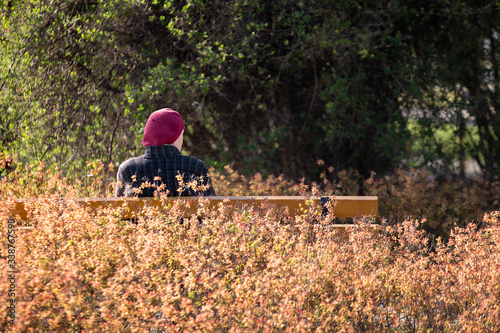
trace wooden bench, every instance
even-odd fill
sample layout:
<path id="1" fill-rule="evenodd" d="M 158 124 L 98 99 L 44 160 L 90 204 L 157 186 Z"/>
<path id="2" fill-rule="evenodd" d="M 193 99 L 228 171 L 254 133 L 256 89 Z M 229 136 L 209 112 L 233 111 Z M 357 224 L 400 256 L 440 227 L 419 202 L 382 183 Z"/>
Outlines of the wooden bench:
<path id="1" fill-rule="evenodd" d="M 185 205 L 184 217 L 189 217 L 198 212 L 198 206 L 202 203 L 208 208 L 213 208 L 224 202 L 229 205 L 236 205 L 250 207 L 258 207 L 264 202 L 272 204 L 278 207 L 288 207 L 288 213 L 292 216 L 304 213 L 307 209 L 313 205 L 320 205 L 324 209 L 326 203 L 330 200 L 334 200 L 334 216 L 340 218 L 355 218 L 370 215 L 373 217 L 378 217 L 378 197 L 374 196 L 343 196 L 321 197 L 287 196 L 214 196 L 212 197 L 204 197 L 201 201 L 193 197 L 167 198 L 168 201 L 176 200 L 191 201 L 191 205 Z M 165 205 L 160 200 L 153 198 L 79 198 L 74 201 L 93 211 L 109 207 L 119 209 L 123 219 L 130 219 L 139 216 L 145 207 L 156 207 L 163 210 Z M 12 213 L 12 217 L 24 220 L 28 219 L 28 213 L 24 204 L 29 200 L 18 200 Z"/>

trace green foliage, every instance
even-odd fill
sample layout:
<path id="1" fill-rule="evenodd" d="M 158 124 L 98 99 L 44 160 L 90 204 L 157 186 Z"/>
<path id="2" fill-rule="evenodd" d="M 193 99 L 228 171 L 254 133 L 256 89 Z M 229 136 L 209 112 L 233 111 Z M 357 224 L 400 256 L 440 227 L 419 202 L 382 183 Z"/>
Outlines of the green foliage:
<path id="1" fill-rule="evenodd" d="M 415 83 L 421 87 L 412 95 L 415 101 L 413 105 L 414 117 L 422 123 L 421 136 L 432 145 L 424 152 L 431 158 L 424 158 L 423 165 L 433 164 L 439 159 L 447 161 L 458 161 L 460 166 L 470 155 L 484 170 L 496 176 L 499 172 L 499 142 L 497 134 L 500 130 L 498 111 L 500 98 L 499 35 L 499 5 L 492 2 L 484 1 L 473 2 L 461 1 L 449 3 L 444 1 L 435 3 L 431 8 L 422 8 L 420 15 L 408 16 L 404 26 L 400 26 L 401 32 L 412 36 L 411 46 L 415 57 Z M 445 128 L 451 126 L 456 128 L 453 134 L 456 143 L 451 151 L 445 151 L 441 142 L 435 137 L 434 132 L 425 127 Z M 448 171 L 453 168 L 451 163 L 445 163 L 437 170 Z"/>
<path id="2" fill-rule="evenodd" d="M 67 173 L 80 174 L 86 160 L 98 159 L 116 165 L 126 158 L 141 153 L 140 140 L 144 123 L 151 111 L 168 106 L 180 111 L 187 123 L 185 147 L 189 153 L 205 160 L 234 163 L 235 168 L 244 172 L 317 178 L 320 170 L 312 167 L 319 158 L 338 169 L 352 168 L 367 176 L 373 171 L 384 173 L 411 157 L 411 138 L 407 123 L 418 120 L 422 151 L 416 160 L 423 166 L 441 165 L 440 171 L 452 171 L 452 160 L 475 159 L 483 170 L 498 175 L 499 129 L 498 110 L 500 85 L 498 4 L 484 1 L 473 2 L 441 0 L 425 3 L 408 0 L 391 1 L 241 1 L 163 0 L 129 1 L 42 0 L 38 1 L 2 1 L 0 84 L 0 139 L 4 149 L 17 152 L 22 160 L 43 159 L 49 165 L 59 165 Z M 444 149 L 434 135 L 434 131 L 454 125 L 454 147 Z"/>
<path id="3" fill-rule="evenodd" d="M 109 162 L 122 150 L 136 146 L 131 145 L 115 148 L 131 134 L 117 132 L 121 126 L 133 127 L 130 118 L 123 117 L 123 84 L 132 73 L 126 63 L 133 63 L 133 57 L 117 50 L 116 40 L 119 35 L 113 23 L 120 8 L 117 3 L 89 3 L 82 1 L 41 2 L 37 1 L 11 1 L 4 9 L 4 25 L 10 28 L 2 33 L 2 38 L 7 48 L 6 57 L 17 55 L 17 62 L 11 64 L 11 68 L 4 80 L 11 87 L 2 91 L 6 97 L 1 105 L 11 112 L 2 114 L 2 122 L 16 121 L 16 136 L 4 141 L 4 145 L 17 152 L 22 160 L 45 160 L 47 164 L 65 166 L 65 170 L 72 172 L 82 169 L 86 160 L 97 157 Z"/>

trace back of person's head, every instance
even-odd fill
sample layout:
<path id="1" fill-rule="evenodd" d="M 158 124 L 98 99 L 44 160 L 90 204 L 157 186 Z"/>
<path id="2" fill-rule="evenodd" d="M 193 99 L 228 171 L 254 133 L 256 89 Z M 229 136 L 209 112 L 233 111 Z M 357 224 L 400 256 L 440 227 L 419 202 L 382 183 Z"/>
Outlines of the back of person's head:
<path id="1" fill-rule="evenodd" d="M 182 135 L 184 128 L 184 122 L 179 113 L 168 108 L 155 111 L 151 114 L 145 126 L 143 140 L 142 142 L 144 147 L 151 146 L 159 146 L 167 144 L 173 144 Z"/>

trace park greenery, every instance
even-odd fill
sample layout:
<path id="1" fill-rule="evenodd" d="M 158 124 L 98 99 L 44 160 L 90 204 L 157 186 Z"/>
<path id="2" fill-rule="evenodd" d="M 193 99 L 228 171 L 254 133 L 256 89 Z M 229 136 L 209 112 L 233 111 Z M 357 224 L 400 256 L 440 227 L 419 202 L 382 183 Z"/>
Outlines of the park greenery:
<path id="1" fill-rule="evenodd" d="M 185 146 L 187 152 L 220 169 L 229 164 L 242 173 L 270 175 L 316 180 L 331 165 L 337 170 L 356 170 L 366 178 L 373 172 L 383 176 L 398 167 L 426 168 L 437 174 L 453 172 L 463 175 L 465 162 L 474 160 L 483 172 L 493 176 L 499 174 L 500 90 L 499 46 L 500 5 L 499 1 L 327 0 L 226 1 L 178 0 L 43 0 L 39 1 L 1 0 L 0 61 L 0 140 L 4 153 L 16 153 L 22 162 L 42 161 L 49 167 L 59 166 L 66 174 L 81 175 L 86 161 L 98 160 L 116 166 L 126 158 L 142 153 L 140 141 L 145 120 L 152 111 L 166 106 L 180 111 L 187 123 Z M 317 160 L 325 160 L 324 168 L 317 164 Z M 435 133 L 446 133 L 446 141 Z"/>

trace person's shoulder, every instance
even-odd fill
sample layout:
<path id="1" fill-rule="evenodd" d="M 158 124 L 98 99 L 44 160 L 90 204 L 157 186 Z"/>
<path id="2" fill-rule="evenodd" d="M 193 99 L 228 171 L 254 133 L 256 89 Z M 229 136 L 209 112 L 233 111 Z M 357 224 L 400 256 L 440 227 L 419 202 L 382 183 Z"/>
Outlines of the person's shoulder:
<path id="1" fill-rule="evenodd" d="M 130 168 L 132 168 L 143 162 L 144 158 L 144 157 L 142 154 L 141 156 L 133 157 L 126 160 L 122 162 L 119 166 L 118 170 L 124 170 Z"/>
<path id="2" fill-rule="evenodd" d="M 205 163 L 201 160 L 195 157 L 187 155 L 181 155 L 181 158 L 189 160 L 195 162 L 199 163 L 203 163 L 203 164 Z"/>
<path id="3" fill-rule="evenodd" d="M 204 171 L 208 169 L 205 163 L 201 160 L 197 158 L 190 156 L 185 155 L 181 155 L 181 159 L 188 163 L 186 164 L 194 168 L 200 169 Z"/>

